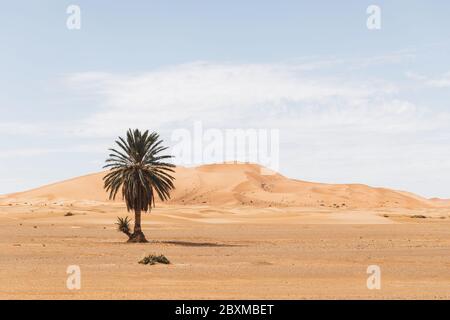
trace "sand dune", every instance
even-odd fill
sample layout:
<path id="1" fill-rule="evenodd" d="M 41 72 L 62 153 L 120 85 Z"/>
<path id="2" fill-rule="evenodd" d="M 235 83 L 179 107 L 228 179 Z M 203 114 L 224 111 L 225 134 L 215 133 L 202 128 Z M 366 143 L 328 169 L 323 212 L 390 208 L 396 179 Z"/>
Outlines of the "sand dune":
<path id="1" fill-rule="evenodd" d="M 0 299 L 218 299 L 334 299 L 338 298 L 353 299 L 449 299 L 450 259 L 450 216 L 446 200 L 428 200 L 410 193 L 360 185 L 338 185 L 314 183 L 290 179 L 278 174 L 267 176 L 260 166 L 247 164 L 221 164 L 189 168 L 176 168 L 176 189 L 169 204 L 159 205 L 151 214 L 143 215 L 142 226 L 150 244 L 128 244 L 124 235 L 116 230 L 115 222 L 118 216 L 132 216 L 121 202 L 108 202 L 107 194 L 103 190 L 103 172 L 72 179 L 28 191 L 0 197 L 0 270 Z M 67 268 L 70 263 L 80 266 L 83 274 L 81 291 L 66 289 Z M 382 290 L 368 290 L 367 285 L 367 267 L 374 264 L 382 267 Z M 173 262 L 169 265 L 143 266 L 137 262 L 148 253 L 164 254 Z"/>
<path id="2" fill-rule="evenodd" d="M 262 174 L 264 168 L 255 164 L 213 164 L 190 168 L 178 167 L 175 174 L 176 180 L 176 189 L 173 193 L 169 204 L 184 205 L 194 205 L 199 204 L 219 206 L 230 205 L 264 207 L 310 207 L 353 208 L 428 208 L 448 206 L 448 201 L 429 200 L 410 193 L 382 188 L 376 188 L 361 184 L 328 184 L 308 182 L 290 179 L 279 174 L 267 175 Z M 88 201 L 108 202 L 108 196 L 104 190 L 102 178 L 106 172 L 100 172 L 52 184 L 28 191 L 12 194 L 0 199 L 0 202 L 26 202 L 30 203 L 53 202 L 71 202 Z"/>

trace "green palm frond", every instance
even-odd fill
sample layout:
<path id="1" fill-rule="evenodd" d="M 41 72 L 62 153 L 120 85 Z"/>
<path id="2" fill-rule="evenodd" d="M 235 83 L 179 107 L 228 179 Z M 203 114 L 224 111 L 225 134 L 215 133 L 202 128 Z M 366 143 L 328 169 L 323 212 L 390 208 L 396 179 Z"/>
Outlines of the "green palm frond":
<path id="1" fill-rule="evenodd" d="M 160 154 L 168 148 L 162 146 L 162 141 L 157 133 L 146 131 L 142 133 L 137 129 L 133 130 L 129 129 L 125 139 L 121 137 L 116 140 L 117 148 L 108 149 L 111 151 L 104 167 L 111 170 L 104 178 L 104 187 L 109 194 L 109 199 L 115 199 L 120 190 L 122 192 L 122 196 L 126 203 L 128 211 L 138 209 L 145 211 L 149 211 L 155 204 L 155 196 L 157 196 L 163 201 L 170 199 L 170 191 L 175 188 L 173 183 L 174 177 L 171 175 L 174 171 L 175 166 L 167 161 L 173 156 Z"/>
<path id="2" fill-rule="evenodd" d="M 117 226 L 117 230 L 124 233 L 128 235 L 129 234 L 131 233 L 130 225 L 131 219 L 130 220 L 128 216 L 124 218 L 119 217 L 116 219 L 118 219 L 116 223 Z"/>

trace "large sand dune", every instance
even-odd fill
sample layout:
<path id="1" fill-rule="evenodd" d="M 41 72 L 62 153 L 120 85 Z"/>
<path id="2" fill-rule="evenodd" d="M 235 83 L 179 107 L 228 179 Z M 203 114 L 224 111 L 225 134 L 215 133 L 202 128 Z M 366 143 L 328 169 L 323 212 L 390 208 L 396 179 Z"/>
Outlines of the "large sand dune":
<path id="1" fill-rule="evenodd" d="M 448 205 L 448 202 L 440 200 L 430 200 L 410 193 L 382 188 L 376 188 L 361 184 L 328 184 L 308 182 L 290 179 L 276 173 L 267 176 L 265 168 L 255 164 L 215 164 L 191 168 L 178 167 L 175 174 L 176 180 L 176 188 L 169 203 L 180 205 L 192 205 L 199 204 L 220 206 L 224 205 L 266 207 L 321 207 L 344 208 L 429 208 Z M 45 186 L 29 191 L 8 195 L 0 201 L 37 203 L 42 202 L 93 201 L 104 202 L 108 201 L 108 195 L 103 189 L 103 177 L 106 172 L 100 172 Z"/>

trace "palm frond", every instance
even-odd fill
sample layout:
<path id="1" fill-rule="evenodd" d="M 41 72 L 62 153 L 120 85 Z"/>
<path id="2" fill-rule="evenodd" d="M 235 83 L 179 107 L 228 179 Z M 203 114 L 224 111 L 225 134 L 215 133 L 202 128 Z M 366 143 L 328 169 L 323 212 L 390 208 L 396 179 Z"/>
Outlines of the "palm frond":
<path id="1" fill-rule="evenodd" d="M 110 170 L 104 177 L 104 188 L 109 194 L 109 199 L 115 199 L 120 190 L 122 197 L 125 200 L 128 210 L 132 210 L 139 209 L 145 211 L 149 211 L 155 204 L 155 194 L 162 201 L 170 199 L 170 193 L 174 186 L 173 182 L 175 178 L 171 175 L 174 171 L 175 165 L 171 163 L 167 162 L 173 156 L 160 153 L 168 149 L 162 145 L 163 141 L 159 139 L 159 135 L 155 132 L 149 133 L 148 130 L 143 133 L 137 129 L 133 130 L 129 129 L 126 134 L 126 138 L 119 137 L 116 141 L 118 148 L 111 148 L 109 156 L 104 167 Z"/>

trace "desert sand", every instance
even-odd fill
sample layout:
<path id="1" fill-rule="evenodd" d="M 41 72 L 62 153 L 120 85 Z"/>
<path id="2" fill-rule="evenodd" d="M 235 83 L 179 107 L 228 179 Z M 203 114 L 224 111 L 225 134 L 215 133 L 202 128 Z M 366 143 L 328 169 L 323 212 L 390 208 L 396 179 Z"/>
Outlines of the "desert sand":
<path id="1" fill-rule="evenodd" d="M 156 204 L 152 212 L 143 216 L 143 227 L 150 244 L 127 244 L 125 236 L 114 229 L 117 216 L 130 216 L 121 200 L 109 201 L 102 182 L 103 172 L 80 177 L 28 191 L 0 196 L 0 299 L 318 299 L 450 299 L 450 201 L 424 198 L 407 192 L 356 184 L 331 185 L 294 180 L 278 174 L 267 175 L 265 169 L 253 164 L 218 164 L 191 168 L 176 168 L 176 188 L 169 202 Z M 66 286 L 68 265 L 78 265 L 81 269 L 81 290 L 69 290 Z M 381 269 L 381 290 L 369 290 L 366 285 L 368 265 L 378 265 Z M 142 265 L 137 262 L 148 253 L 163 254 L 170 259 L 171 265 Z"/>

